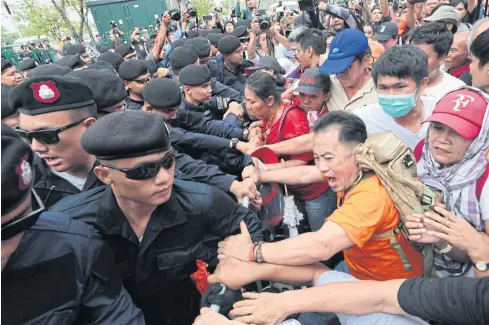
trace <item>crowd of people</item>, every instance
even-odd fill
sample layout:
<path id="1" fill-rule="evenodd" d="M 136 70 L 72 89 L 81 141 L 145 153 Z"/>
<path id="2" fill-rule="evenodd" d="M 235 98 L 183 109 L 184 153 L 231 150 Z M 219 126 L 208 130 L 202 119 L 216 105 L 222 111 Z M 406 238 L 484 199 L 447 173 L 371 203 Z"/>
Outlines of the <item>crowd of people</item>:
<path id="1" fill-rule="evenodd" d="M 64 55 L 51 65 L 28 58 L 18 66 L 1 58 L 2 244 L 2 321 L 6 324 L 144 324 L 191 325 L 294 324 L 489 324 L 489 18 L 484 18 L 484 3 L 464 0 L 392 3 L 363 1 L 342 6 L 321 1 L 315 11 L 292 10 L 281 4 L 268 13 L 258 10 L 254 0 L 247 0 L 245 7 L 238 1 L 229 20 L 223 20 L 217 7 L 210 19 L 197 20 L 185 11 L 178 22 L 173 12 L 163 13 L 155 34 L 137 27 L 124 42 L 124 32 L 111 22 L 115 47 L 97 46 L 97 56 L 82 43 L 64 44 Z M 401 163 L 382 156 L 390 145 L 403 152 L 402 165 L 411 170 L 408 183 L 385 183 L 407 176 L 382 174 L 376 169 L 365 169 L 360 157 L 391 165 Z M 413 200 L 419 208 L 405 214 L 398 200 Z M 291 209 L 299 216 L 295 225 L 290 224 Z M 374 139 L 390 139 L 373 147 Z"/>

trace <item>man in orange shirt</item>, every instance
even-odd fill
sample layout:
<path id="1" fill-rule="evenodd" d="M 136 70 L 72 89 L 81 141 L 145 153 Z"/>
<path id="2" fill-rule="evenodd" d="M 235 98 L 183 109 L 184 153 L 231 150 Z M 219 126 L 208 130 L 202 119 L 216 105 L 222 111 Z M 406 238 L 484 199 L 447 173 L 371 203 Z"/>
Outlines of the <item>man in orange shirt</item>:
<path id="1" fill-rule="evenodd" d="M 393 230 L 400 221 L 400 216 L 393 202 L 375 174 L 362 174 L 355 160 L 355 148 L 367 139 L 366 126 L 361 119 L 351 113 L 343 112 L 331 112 L 322 117 L 313 127 L 313 149 L 316 166 L 300 166 L 277 171 L 258 172 L 252 177 L 261 182 L 278 182 L 288 184 L 307 184 L 327 180 L 331 188 L 338 193 L 338 209 L 328 217 L 322 228 L 318 232 L 301 234 L 297 237 L 273 243 L 253 243 L 245 230 L 239 235 L 230 237 L 219 244 L 219 254 L 245 261 L 289 265 L 307 265 L 326 260 L 342 250 L 345 257 L 346 269 L 342 266 L 340 270 L 347 272 L 359 279 L 370 280 L 385 280 L 423 276 L 423 256 L 415 250 L 401 234 L 394 234 L 408 260 L 411 268 L 401 262 L 398 251 L 392 246 L 390 237 L 384 233 Z"/>

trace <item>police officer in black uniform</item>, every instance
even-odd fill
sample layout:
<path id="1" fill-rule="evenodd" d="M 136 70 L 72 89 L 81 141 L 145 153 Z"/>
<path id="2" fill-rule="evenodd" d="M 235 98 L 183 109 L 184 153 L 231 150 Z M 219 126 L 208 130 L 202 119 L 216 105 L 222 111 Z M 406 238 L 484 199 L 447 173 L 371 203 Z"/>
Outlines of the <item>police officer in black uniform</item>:
<path id="1" fill-rule="evenodd" d="M 116 53 L 122 56 L 124 59 L 126 61 L 134 59 L 137 59 L 137 53 L 133 46 L 131 44 L 127 43 L 122 43 L 124 44 L 119 45 L 115 48 L 114 53 Z"/>
<path id="2" fill-rule="evenodd" d="M 97 62 L 100 61 L 108 62 L 109 63 L 113 66 L 114 70 L 118 72 L 120 65 L 124 62 L 124 58 L 119 54 L 111 51 L 107 51 L 107 52 L 102 53 L 99 57 Z"/>
<path id="3" fill-rule="evenodd" d="M 33 151 L 37 153 L 35 163 L 36 169 L 34 187 L 41 198 L 44 206 L 49 207 L 65 196 L 96 187 L 102 184 L 93 173 L 93 168 L 96 164 L 96 158 L 86 153 L 81 146 L 81 136 L 87 128 L 95 122 L 97 114 L 97 110 L 91 89 L 81 80 L 64 76 L 35 77 L 25 81 L 18 86 L 13 88 L 10 93 L 10 103 L 13 109 L 19 109 L 19 132 L 30 141 Z"/>
<path id="4" fill-rule="evenodd" d="M 87 66 L 83 60 L 77 55 L 66 55 L 57 61 L 57 64 L 61 66 L 67 67 L 73 70 L 76 70 L 85 69 Z"/>
<path id="5" fill-rule="evenodd" d="M 95 169 L 95 174 L 109 186 L 96 189 L 66 198 L 53 207 L 53 211 L 66 212 L 76 219 L 95 224 L 111 247 L 116 257 L 116 261 L 124 276 L 124 285 L 131 295 L 135 304 L 142 309 L 148 325 L 157 324 L 187 325 L 192 323 L 198 313 L 200 296 L 190 276 L 196 269 L 195 259 L 201 259 L 214 266 L 216 254 L 215 247 L 206 246 L 203 239 L 207 232 L 221 238 L 240 232 L 240 221 L 245 221 L 254 240 L 261 237 L 261 225 L 256 215 L 247 209 L 240 206 L 221 190 L 204 184 L 174 180 L 175 153 L 170 144 L 168 131 L 163 116 L 135 111 L 125 111 L 110 114 L 98 121 L 88 129 L 82 138 L 83 148 L 99 158 L 102 164 Z"/>
<path id="6" fill-rule="evenodd" d="M 145 85 L 150 79 L 150 73 L 148 72 L 147 65 L 143 60 L 135 60 L 129 60 L 122 63 L 118 70 L 119 76 L 124 82 L 126 86 L 128 91 L 128 95 L 126 99 L 127 107 L 125 107 L 129 110 L 140 110 L 144 103 L 142 96 L 142 92 Z"/>
<path id="7" fill-rule="evenodd" d="M 212 80 L 210 71 L 207 66 L 197 65 L 192 64 L 183 68 L 178 77 L 179 82 L 183 87 L 183 92 L 184 96 L 180 108 L 183 110 L 189 110 L 203 113 L 207 117 L 214 119 L 222 119 L 227 111 L 241 117 L 243 116 L 243 109 L 239 101 L 235 99 L 218 96 L 212 98 Z"/>
<path id="8" fill-rule="evenodd" d="M 83 69 L 85 70 L 75 71 L 70 73 L 65 76 L 78 78 L 88 86 L 89 86 L 93 93 L 93 98 L 97 108 L 97 119 L 111 113 L 124 110 L 126 106 L 126 98 L 127 94 L 124 83 L 117 75 L 106 70 Z"/>
<path id="9" fill-rule="evenodd" d="M 66 214 L 44 212 L 44 206 L 33 188 L 33 160 L 34 154 L 26 142 L 12 129 L 3 123 L 1 127 L 2 173 L 2 235 L 2 324 L 47 324 L 51 325 L 66 324 L 128 324 L 141 325 L 145 324 L 142 312 L 135 307 L 129 295 L 122 285 L 122 275 L 116 268 L 111 250 L 94 228 L 82 222 L 70 219 Z"/>
<path id="10" fill-rule="evenodd" d="M 218 44 L 219 52 L 223 55 L 224 61 L 219 74 L 216 79 L 225 85 L 229 86 L 243 94 L 247 78 L 244 73 L 245 69 L 254 65 L 251 61 L 243 59 L 243 49 L 239 38 L 233 35 L 222 37 Z"/>
<path id="11" fill-rule="evenodd" d="M 178 80 L 182 69 L 193 64 L 200 64 L 200 60 L 194 45 L 185 45 L 178 48 L 173 51 L 170 57 L 170 63 L 172 72 L 174 79 Z M 223 103 L 222 106 L 231 101 L 242 102 L 242 94 L 230 87 L 226 86 L 219 82 L 214 78 L 211 79 L 212 96 L 210 101 L 215 107 L 219 103 Z M 204 50 L 209 53 L 210 47 L 208 43 L 204 44 L 200 44 L 208 47 Z M 205 63 L 201 64 L 209 66 L 207 59 L 209 54 L 204 58 Z"/>

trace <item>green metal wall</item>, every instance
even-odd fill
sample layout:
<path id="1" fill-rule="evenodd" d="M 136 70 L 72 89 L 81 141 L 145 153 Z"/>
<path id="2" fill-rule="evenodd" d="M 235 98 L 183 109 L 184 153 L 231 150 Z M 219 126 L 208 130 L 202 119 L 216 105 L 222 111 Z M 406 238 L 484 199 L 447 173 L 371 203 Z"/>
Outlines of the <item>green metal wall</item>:
<path id="1" fill-rule="evenodd" d="M 125 33 L 128 38 L 135 27 L 146 28 L 154 24 L 156 14 L 160 17 L 167 7 L 165 2 L 162 0 L 135 0 L 131 1 L 111 0 L 98 0 L 94 1 L 89 1 L 87 4 L 90 9 L 100 35 L 104 38 L 109 38 L 110 21 L 115 21 L 118 27 L 122 29 Z"/>

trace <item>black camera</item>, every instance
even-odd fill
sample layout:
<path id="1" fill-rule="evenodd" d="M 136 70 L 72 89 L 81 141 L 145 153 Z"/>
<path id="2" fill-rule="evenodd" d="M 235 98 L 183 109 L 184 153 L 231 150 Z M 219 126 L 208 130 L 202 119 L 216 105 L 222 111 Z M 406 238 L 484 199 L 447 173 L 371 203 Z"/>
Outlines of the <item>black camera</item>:
<path id="1" fill-rule="evenodd" d="M 117 26 L 115 21 L 110 21 L 110 25 L 112 28 L 116 28 Z"/>
<path id="2" fill-rule="evenodd" d="M 189 7 L 187 11 L 190 17 L 196 17 L 197 15 L 197 10 L 193 7 L 190 8 Z"/>
<path id="3" fill-rule="evenodd" d="M 271 25 L 268 17 L 259 17 L 258 20 L 259 25 L 261 30 L 264 32 L 268 31 Z"/>
<path id="4" fill-rule="evenodd" d="M 181 17 L 181 14 L 179 10 L 175 9 L 170 9 L 167 13 L 173 21 L 180 21 Z"/>

